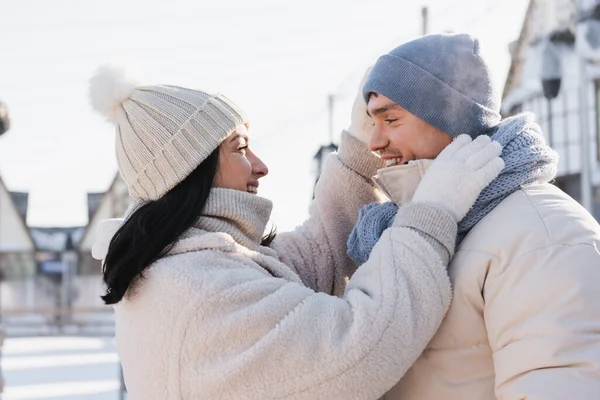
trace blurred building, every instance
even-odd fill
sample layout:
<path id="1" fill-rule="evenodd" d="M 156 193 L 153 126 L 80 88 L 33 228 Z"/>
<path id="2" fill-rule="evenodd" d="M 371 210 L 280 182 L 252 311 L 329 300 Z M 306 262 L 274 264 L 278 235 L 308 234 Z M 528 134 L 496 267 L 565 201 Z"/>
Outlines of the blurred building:
<path id="1" fill-rule="evenodd" d="M 111 333 L 113 313 L 107 313 L 100 297 L 104 292 L 101 273 L 101 263 L 90 256 L 98 223 L 103 219 L 123 216 L 130 202 L 127 187 L 117 175 L 105 193 L 88 193 L 88 211 L 89 221 L 86 226 L 64 227 L 41 227 L 27 226 L 28 193 L 9 192 L 0 178 L 0 307 L 4 313 L 3 320 L 8 335 L 52 334 L 56 330 L 69 329 L 73 332 L 89 331 Z"/>
<path id="2" fill-rule="evenodd" d="M 337 152 L 338 148 L 333 142 L 327 145 L 321 146 L 313 158 L 315 178 L 315 182 L 313 188 L 313 199 L 314 197 L 314 190 L 322 172 L 325 162 L 328 156 L 332 153 Z"/>
<path id="3" fill-rule="evenodd" d="M 36 272 L 36 265 L 34 257 L 35 247 L 34 241 L 27 227 L 26 221 L 28 202 L 28 197 L 27 193 L 9 193 L 0 176 L 0 280 L 11 280 L 25 278 L 34 276 Z"/>
<path id="4" fill-rule="evenodd" d="M 109 188 L 105 193 L 92 193 L 88 194 L 88 206 L 89 222 L 84 231 L 81 239 L 78 243 L 77 247 L 79 255 L 78 274 L 83 275 L 91 275 L 100 274 L 101 270 L 100 262 L 92 258 L 91 251 L 95 238 L 98 225 L 103 219 L 118 218 L 122 218 L 131 202 L 128 192 L 127 186 L 118 173 Z"/>
<path id="5" fill-rule="evenodd" d="M 548 142 L 560 155 L 558 175 L 555 184 L 584 205 L 588 199 L 590 211 L 600 220 L 600 0 L 530 0 L 519 39 L 510 45 L 512 62 L 507 78 L 503 95 L 503 115 L 508 116 L 524 111 L 535 112 Z M 581 85 L 585 86 L 585 98 L 580 90 Z"/>

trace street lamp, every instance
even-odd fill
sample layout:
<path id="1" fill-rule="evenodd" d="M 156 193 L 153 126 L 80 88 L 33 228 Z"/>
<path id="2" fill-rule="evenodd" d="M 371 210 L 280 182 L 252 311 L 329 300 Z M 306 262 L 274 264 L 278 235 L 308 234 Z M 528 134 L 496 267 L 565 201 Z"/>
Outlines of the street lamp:
<path id="1" fill-rule="evenodd" d="M 575 42 L 575 34 L 569 29 L 556 31 L 550 35 L 543 49 L 542 56 L 541 78 L 542 82 L 543 94 L 547 101 L 548 129 L 549 145 L 554 146 L 553 134 L 552 113 L 551 103 L 558 95 L 560 91 L 563 75 L 563 71 L 561 47 L 572 46 Z"/>
<path id="2" fill-rule="evenodd" d="M 0 135 L 4 134 L 5 133 L 9 130 L 10 126 L 10 120 L 8 116 L 8 110 L 5 104 L 1 102 L 0 103 Z"/>

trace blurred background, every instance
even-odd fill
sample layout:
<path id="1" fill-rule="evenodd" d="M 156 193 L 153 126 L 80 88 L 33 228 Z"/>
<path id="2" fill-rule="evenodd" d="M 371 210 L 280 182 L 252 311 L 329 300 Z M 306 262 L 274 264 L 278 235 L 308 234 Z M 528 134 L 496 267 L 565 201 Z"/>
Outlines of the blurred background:
<path id="1" fill-rule="evenodd" d="M 2 332 L 2 399 L 36 399 L 101 400 L 126 398 L 112 336 L 114 332 L 111 308 L 102 306 L 100 266 L 89 254 L 99 220 L 121 216 L 129 203 L 126 187 L 117 175 L 113 129 L 90 109 L 86 83 L 97 67 L 108 62 L 126 63 L 140 69 L 148 82 L 180 85 L 222 92 L 238 103 L 250 115 L 252 148 L 270 167 L 270 176 L 261 182 L 261 195 L 274 201 L 272 220 L 279 231 L 291 230 L 305 219 L 324 156 L 335 150 L 342 130 L 349 125 L 351 106 L 365 69 L 393 47 L 427 33 L 466 32 L 479 38 L 498 90 L 502 92 L 505 117 L 523 111 L 535 112 L 549 142 L 561 156 L 557 184 L 600 219 L 600 0 L 429 0 L 422 3 L 405 0 L 305 0 L 301 2 L 224 0 L 219 2 L 195 1 L 105 0 L 101 2 L 66 0 L 0 0 L 0 313 Z"/>

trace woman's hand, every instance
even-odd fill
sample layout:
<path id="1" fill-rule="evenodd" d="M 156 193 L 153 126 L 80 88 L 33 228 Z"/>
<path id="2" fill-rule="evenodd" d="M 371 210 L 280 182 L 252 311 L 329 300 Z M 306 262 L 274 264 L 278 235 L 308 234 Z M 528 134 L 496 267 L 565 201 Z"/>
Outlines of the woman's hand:
<path id="1" fill-rule="evenodd" d="M 367 80 L 372 69 L 372 65 L 366 71 L 359 85 L 358 91 L 355 99 L 353 105 L 351 117 L 351 124 L 348 130 L 350 134 L 362 142 L 368 145 L 371 139 L 373 127 L 372 119 L 367 115 L 367 105 L 362 94 L 362 89 Z"/>
<path id="2" fill-rule="evenodd" d="M 413 202 L 421 202 L 434 203 L 448 210 L 459 221 L 463 219 L 476 201 L 482 190 L 490 184 L 500 173 L 504 167 L 504 162 L 500 157 L 502 148 L 500 144 L 491 140 L 488 136 L 480 136 L 473 140 L 467 135 L 459 135 L 450 145 L 445 148 L 433 162 L 425 174 L 417 189 L 413 198 Z"/>

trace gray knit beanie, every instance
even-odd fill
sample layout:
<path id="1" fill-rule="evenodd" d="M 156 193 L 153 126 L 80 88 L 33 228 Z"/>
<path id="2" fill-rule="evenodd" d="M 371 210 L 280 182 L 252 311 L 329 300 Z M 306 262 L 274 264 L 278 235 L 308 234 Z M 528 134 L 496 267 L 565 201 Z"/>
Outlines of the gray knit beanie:
<path id="1" fill-rule="evenodd" d="M 106 66 L 99 69 L 90 82 L 90 95 L 93 108 L 116 126 L 116 153 L 119 172 L 129 189 L 130 196 L 137 201 L 157 200 L 182 181 L 203 161 L 237 128 L 247 124 L 247 118 L 239 107 L 224 95 L 166 85 L 139 85 L 129 70 L 113 66 Z"/>
<path id="2" fill-rule="evenodd" d="M 436 34 L 425 36 L 401 45 L 378 59 L 363 89 L 363 94 L 367 103 L 372 92 L 389 98 L 408 111 L 429 124 L 454 137 L 465 133 L 473 137 L 483 134 L 500 122 L 500 99 L 493 85 L 488 66 L 481 57 L 478 40 L 467 34 Z"/>

